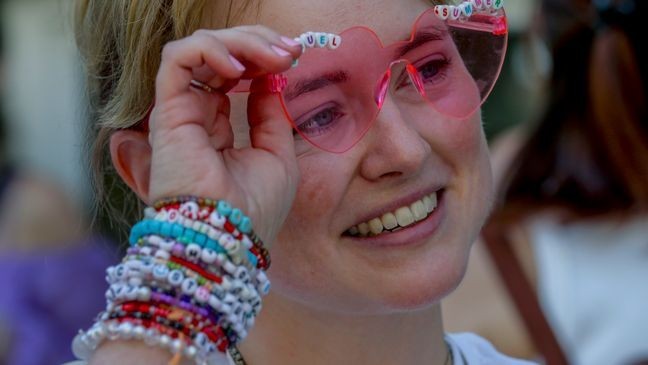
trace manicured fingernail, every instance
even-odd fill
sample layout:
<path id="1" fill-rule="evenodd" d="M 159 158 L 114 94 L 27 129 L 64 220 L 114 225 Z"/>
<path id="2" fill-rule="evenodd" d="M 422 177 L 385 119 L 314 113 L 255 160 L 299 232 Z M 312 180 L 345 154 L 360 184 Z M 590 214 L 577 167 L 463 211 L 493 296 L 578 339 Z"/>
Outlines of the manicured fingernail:
<path id="1" fill-rule="evenodd" d="M 287 56 L 291 56 L 291 54 L 285 50 L 281 48 L 274 45 L 271 45 L 271 47 L 276 54 L 283 57 Z"/>
<path id="2" fill-rule="evenodd" d="M 282 42 L 289 46 L 293 47 L 295 46 L 299 46 L 302 44 L 290 38 L 283 36 L 281 38 Z"/>
<path id="3" fill-rule="evenodd" d="M 246 69 L 244 65 L 239 62 L 236 58 L 231 55 L 229 55 L 229 58 L 232 64 L 240 71 L 245 71 Z"/>

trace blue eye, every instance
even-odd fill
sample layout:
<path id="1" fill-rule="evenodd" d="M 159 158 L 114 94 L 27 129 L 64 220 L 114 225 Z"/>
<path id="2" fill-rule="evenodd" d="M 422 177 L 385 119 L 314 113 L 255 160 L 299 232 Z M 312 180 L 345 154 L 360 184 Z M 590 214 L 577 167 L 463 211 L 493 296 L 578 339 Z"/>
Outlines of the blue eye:
<path id="1" fill-rule="evenodd" d="M 450 59 L 445 57 L 440 58 L 430 59 L 416 62 L 412 64 L 416 70 L 419 78 L 423 84 L 423 87 L 427 88 L 435 85 L 443 80 L 451 70 L 452 63 Z M 396 90 L 404 89 L 409 90 L 409 87 L 415 87 L 406 71 L 399 76 Z"/>
<path id="2" fill-rule="evenodd" d="M 439 76 L 444 73 L 445 69 L 450 65 L 450 61 L 445 58 L 439 59 L 432 60 L 420 66 L 417 66 L 417 69 L 421 77 L 424 82 L 431 81 L 433 82 L 435 78 Z"/>
<path id="3" fill-rule="evenodd" d="M 321 135 L 329 131 L 344 114 L 340 112 L 337 107 L 330 104 L 312 113 L 309 113 L 306 117 L 300 118 L 295 123 L 299 131 L 306 136 L 312 137 Z"/>

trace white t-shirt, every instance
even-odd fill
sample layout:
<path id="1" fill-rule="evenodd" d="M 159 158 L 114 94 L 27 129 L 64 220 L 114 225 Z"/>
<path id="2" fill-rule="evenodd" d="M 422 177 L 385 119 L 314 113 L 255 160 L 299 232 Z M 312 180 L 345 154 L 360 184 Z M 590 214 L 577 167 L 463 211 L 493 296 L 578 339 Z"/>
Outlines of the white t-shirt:
<path id="1" fill-rule="evenodd" d="M 480 337 L 471 333 L 459 333 L 455 334 L 446 334 L 446 340 L 451 349 L 453 357 L 453 365 L 532 365 L 536 363 L 525 360 L 514 359 L 498 352 L 491 343 Z"/>
<path id="2" fill-rule="evenodd" d="M 451 349 L 453 358 L 453 365 L 538 365 L 529 361 L 515 359 L 504 355 L 500 353 L 486 340 L 472 333 L 460 333 L 456 334 L 447 334 L 445 338 Z M 84 361 L 75 361 L 63 365 L 87 365 Z M 229 355 L 227 365 L 234 365 Z"/>
<path id="3" fill-rule="evenodd" d="M 648 294 L 648 216 L 643 216 L 620 222 L 601 220 L 561 225 L 551 217 L 535 217 L 529 225 L 529 235 L 534 252 L 537 269 L 539 298 L 545 313 L 571 363 L 575 365 L 604 365 L 629 363 L 641 358 L 648 358 L 648 317 L 646 313 Z"/>

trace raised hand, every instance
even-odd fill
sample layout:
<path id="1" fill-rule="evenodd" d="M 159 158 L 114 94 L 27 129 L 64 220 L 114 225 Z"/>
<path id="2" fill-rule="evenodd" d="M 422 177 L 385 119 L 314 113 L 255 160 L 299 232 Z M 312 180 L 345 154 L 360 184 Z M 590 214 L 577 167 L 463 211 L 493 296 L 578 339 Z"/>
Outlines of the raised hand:
<path id="1" fill-rule="evenodd" d="M 275 237 L 289 210 L 295 195 L 298 177 L 291 127 L 285 118 L 277 97 L 265 88 L 261 77 L 253 85 L 253 90 L 248 99 L 248 121 L 250 128 L 251 147 L 235 149 L 230 114 L 230 101 L 225 92 L 240 79 L 250 79 L 269 74 L 286 71 L 301 52 L 301 46 L 269 29 L 261 26 L 245 26 L 220 30 L 199 30 L 189 37 L 169 43 L 164 47 L 160 69 L 157 75 L 155 105 L 150 115 L 150 141 L 152 154 L 148 204 L 163 198 L 188 195 L 227 200 L 251 217 L 256 233 L 269 244 Z M 199 80 L 215 91 L 211 92 L 189 86 L 193 80 Z"/>

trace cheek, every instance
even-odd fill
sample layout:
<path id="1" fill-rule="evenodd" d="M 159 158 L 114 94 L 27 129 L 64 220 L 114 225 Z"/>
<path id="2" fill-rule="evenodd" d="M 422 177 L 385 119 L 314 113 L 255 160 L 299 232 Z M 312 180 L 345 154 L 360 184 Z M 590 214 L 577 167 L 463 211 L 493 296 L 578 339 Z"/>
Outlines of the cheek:
<path id="1" fill-rule="evenodd" d="M 408 120 L 410 124 L 430 145 L 436 154 L 454 167 L 460 166 L 487 156 L 486 143 L 481 121 L 481 112 L 477 111 L 471 117 L 461 120 L 450 118 L 439 113 L 425 103 L 421 103 L 418 107 L 407 109 L 401 108 L 401 114 Z"/>
<path id="2" fill-rule="evenodd" d="M 473 197 L 478 199 L 481 202 L 489 202 L 492 197 L 492 176 L 489 153 L 487 143 L 481 122 L 481 115 L 478 113 L 471 119 L 464 121 L 447 123 L 447 127 L 443 132 L 443 140 L 447 141 L 446 147 L 449 152 L 449 159 L 451 159 L 458 175 L 461 180 L 469 186 L 469 191 L 473 193 Z"/>
<path id="3" fill-rule="evenodd" d="M 454 158 L 461 158 L 465 162 L 476 161 L 487 155 L 486 147 L 486 143 L 481 122 L 481 114 L 477 113 L 472 118 L 465 120 L 444 120 L 438 123 L 439 127 L 434 130 L 440 140 L 444 141 L 445 147 L 449 153 L 455 154 Z"/>
<path id="4" fill-rule="evenodd" d="M 489 152 L 481 121 L 481 115 L 478 111 L 471 119 L 461 120 L 439 119 L 429 123 L 418 125 L 420 134 L 429 142 L 433 149 L 447 165 L 451 167 L 454 177 L 448 192 L 453 198 L 452 203 L 462 225 L 470 225 L 479 229 L 491 208 L 494 194 Z"/>
<path id="5" fill-rule="evenodd" d="M 455 174 L 462 179 L 482 179 L 490 188 L 490 162 L 487 144 L 481 121 L 481 113 L 477 112 L 471 118 L 464 120 L 455 120 L 441 117 L 431 121 L 423 115 L 415 120 L 424 121 L 417 124 L 419 132 L 430 144 L 435 152 L 453 169 Z"/>
<path id="6" fill-rule="evenodd" d="M 306 225 L 305 229 L 321 231 L 329 220 L 325 217 L 330 217 L 331 213 L 339 203 L 346 185 L 343 176 L 345 175 L 344 171 L 339 171 L 335 169 L 332 163 L 321 158 L 315 158 L 305 157 L 298 160 L 301 177 L 295 200 L 288 218 L 287 224 L 295 224 Z"/>
<path id="7" fill-rule="evenodd" d="M 296 197 L 290 212 L 273 248 L 273 266 L 270 273 L 275 289 L 287 296 L 303 298 L 317 295 L 322 292 L 327 292 L 321 287 L 331 280 L 322 280 L 330 276 L 327 267 L 336 253 L 335 238 L 330 228 L 330 223 L 348 183 L 344 178 L 347 172 L 333 169 L 334 162 L 312 156 L 299 159 L 301 178 Z"/>
<path id="8" fill-rule="evenodd" d="M 494 191 L 489 152 L 480 117 L 471 120 L 459 123 L 448 128 L 446 138 L 450 150 L 457 175 L 458 187 L 458 201 L 460 205 L 458 210 L 475 229 L 471 230 L 469 240 L 473 242 L 488 215 L 493 204 Z"/>

